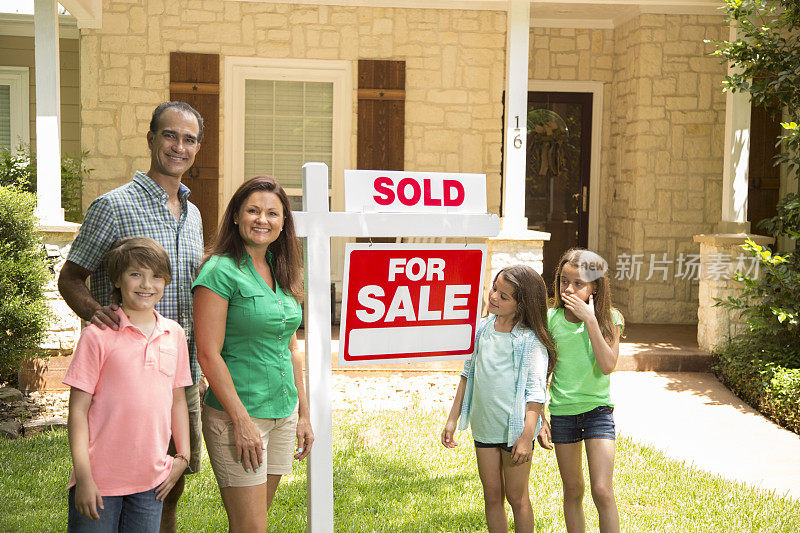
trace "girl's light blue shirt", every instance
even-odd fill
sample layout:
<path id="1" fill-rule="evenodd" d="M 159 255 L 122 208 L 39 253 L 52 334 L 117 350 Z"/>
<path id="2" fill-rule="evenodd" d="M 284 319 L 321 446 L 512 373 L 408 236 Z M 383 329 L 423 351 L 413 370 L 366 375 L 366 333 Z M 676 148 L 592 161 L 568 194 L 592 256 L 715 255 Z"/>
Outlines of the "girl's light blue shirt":
<path id="1" fill-rule="evenodd" d="M 546 404 L 547 400 L 546 384 L 548 361 L 547 350 L 532 330 L 518 324 L 511 330 L 515 385 L 514 403 L 508 422 L 508 446 L 513 446 L 520 437 L 524 429 L 527 402 Z M 478 327 L 474 351 L 464 362 L 461 376 L 466 378 L 467 382 L 459 420 L 459 429 L 466 429 L 472 409 L 475 373 L 475 358 L 481 348 L 481 342 L 494 328 L 496 314 L 482 319 Z M 542 422 L 541 417 L 537 422 L 534 435 L 538 435 Z"/>

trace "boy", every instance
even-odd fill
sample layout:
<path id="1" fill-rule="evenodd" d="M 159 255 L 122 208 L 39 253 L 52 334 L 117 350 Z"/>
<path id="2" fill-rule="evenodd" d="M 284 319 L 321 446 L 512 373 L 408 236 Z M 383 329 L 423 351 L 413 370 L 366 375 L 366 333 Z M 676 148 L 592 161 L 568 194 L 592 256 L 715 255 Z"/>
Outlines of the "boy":
<path id="1" fill-rule="evenodd" d="M 191 385 L 188 350 L 184 331 L 177 323 L 162 316 L 153 309 L 171 278 L 170 260 L 162 246 L 148 237 L 130 237 L 119 240 L 108 255 L 108 273 L 114 286 L 113 299 L 121 305 L 116 311 L 120 319 L 119 330 L 88 325 L 83 331 L 64 381 L 70 388 L 68 428 L 73 467 L 69 488 L 68 531 L 109 531 L 158 532 L 163 500 L 189 463 L 189 438 L 188 415 L 184 387 Z M 177 454 L 169 457 L 167 449 L 171 433 L 176 444 Z"/>

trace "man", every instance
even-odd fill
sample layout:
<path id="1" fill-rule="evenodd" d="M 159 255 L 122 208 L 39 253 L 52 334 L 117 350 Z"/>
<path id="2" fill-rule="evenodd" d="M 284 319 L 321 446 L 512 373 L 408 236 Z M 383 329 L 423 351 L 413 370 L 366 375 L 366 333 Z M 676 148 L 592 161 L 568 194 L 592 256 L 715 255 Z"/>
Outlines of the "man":
<path id="1" fill-rule="evenodd" d="M 185 329 L 190 353 L 190 363 L 193 385 L 186 388 L 190 420 L 191 454 L 190 471 L 196 471 L 200 465 L 201 443 L 199 384 L 201 380 L 194 341 L 191 284 L 202 259 L 203 245 L 201 218 L 197 207 L 188 201 L 189 189 L 181 183 L 181 177 L 192 165 L 202 140 L 203 120 L 197 111 L 184 102 L 164 102 L 153 113 L 146 139 L 151 153 L 150 169 L 145 174 L 137 170 L 132 181 L 95 199 L 89 207 L 59 277 L 58 286 L 63 299 L 81 318 L 102 328 L 117 329 L 119 320 L 110 301 L 110 294 L 113 288 L 108 276 L 105 255 L 119 238 L 139 235 L 153 238 L 164 247 L 170 258 L 172 269 L 172 282 L 166 287 L 163 298 L 156 307 L 161 314 L 176 321 Z M 161 532 L 175 532 L 177 502 L 184 489 L 185 479 L 182 475 L 164 502 L 161 526 Z M 171 442 L 169 454 L 175 454 L 174 446 Z M 85 283 L 90 278 L 91 292 Z"/>

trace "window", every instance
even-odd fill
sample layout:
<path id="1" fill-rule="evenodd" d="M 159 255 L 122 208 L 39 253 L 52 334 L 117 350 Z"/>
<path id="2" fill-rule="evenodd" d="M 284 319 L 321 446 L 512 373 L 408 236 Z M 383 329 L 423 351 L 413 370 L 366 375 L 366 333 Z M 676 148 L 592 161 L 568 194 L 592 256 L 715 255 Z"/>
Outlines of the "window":
<path id="1" fill-rule="evenodd" d="M 327 60 L 272 59 L 245 57 L 225 57 L 223 84 L 226 88 L 223 105 L 224 157 L 222 193 L 223 206 L 245 179 L 261 174 L 272 174 L 284 187 L 292 198 L 294 208 L 299 208 L 302 194 L 302 165 L 307 162 L 325 162 L 329 168 L 329 189 L 332 207 L 343 203 L 343 194 L 337 184 L 343 183 L 343 171 L 349 163 L 352 123 L 352 65 L 350 61 Z"/>
<path id="2" fill-rule="evenodd" d="M 300 189 L 302 185 L 302 165 L 309 161 L 323 162 L 332 167 L 333 111 L 333 83 L 323 82 L 260 80 L 247 79 L 245 85 L 244 176 L 249 177 L 265 173 L 276 177 L 286 189 Z"/>
<path id="3" fill-rule="evenodd" d="M 10 67 L 0 66 L 0 148 L 16 150 L 23 143 L 29 143 L 29 109 L 28 91 L 29 75 L 27 67 Z"/>

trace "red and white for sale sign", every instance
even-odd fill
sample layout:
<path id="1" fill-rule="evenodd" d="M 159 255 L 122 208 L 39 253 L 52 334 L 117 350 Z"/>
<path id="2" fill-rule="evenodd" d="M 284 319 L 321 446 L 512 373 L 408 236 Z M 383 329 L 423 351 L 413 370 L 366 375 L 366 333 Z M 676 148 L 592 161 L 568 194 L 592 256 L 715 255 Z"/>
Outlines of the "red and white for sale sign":
<path id="1" fill-rule="evenodd" d="M 481 311 L 484 269 L 487 246 L 482 244 L 361 244 L 349 243 L 346 248 L 344 290 L 342 300 L 339 359 L 340 365 L 376 364 L 461 359 L 473 352 L 475 330 Z"/>

